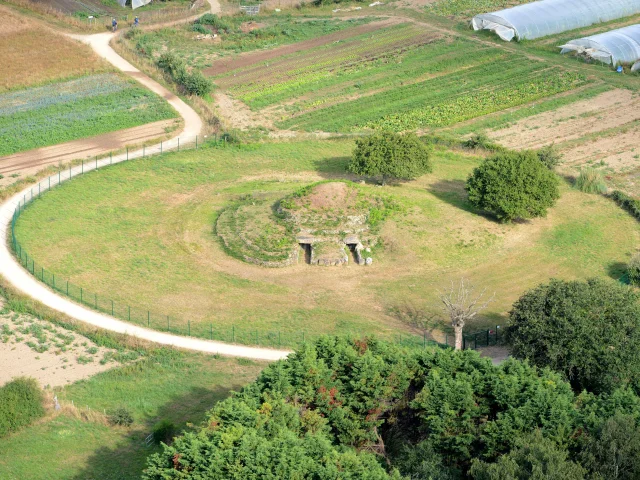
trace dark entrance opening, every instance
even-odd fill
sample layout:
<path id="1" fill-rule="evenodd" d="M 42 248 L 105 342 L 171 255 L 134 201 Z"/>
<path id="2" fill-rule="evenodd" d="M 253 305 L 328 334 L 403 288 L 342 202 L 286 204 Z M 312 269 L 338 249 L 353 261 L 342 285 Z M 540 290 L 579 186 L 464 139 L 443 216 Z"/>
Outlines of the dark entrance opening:
<path id="1" fill-rule="evenodd" d="M 357 244 L 353 243 L 349 244 L 346 244 L 348 248 L 351 253 L 351 257 L 355 265 L 359 265 L 359 260 L 357 250 L 356 251 Z"/>
<path id="2" fill-rule="evenodd" d="M 311 253 L 312 245 L 310 244 L 304 243 L 300 243 L 300 248 L 303 250 L 304 254 L 304 261 L 307 265 L 311 263 Z"/>

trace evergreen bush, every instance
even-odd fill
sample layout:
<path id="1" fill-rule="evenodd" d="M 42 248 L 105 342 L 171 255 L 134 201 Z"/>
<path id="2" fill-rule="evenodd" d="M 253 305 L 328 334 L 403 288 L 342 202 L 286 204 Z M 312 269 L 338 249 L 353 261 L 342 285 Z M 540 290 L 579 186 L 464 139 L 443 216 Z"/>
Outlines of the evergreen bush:
<path id="1" fill-rule="evenodd" d="M 21 377 L 13 380 L 0 388 L 0 437 L 4 436 L 21 428 L 31 423 L 38 418 L 42 417 L 45 412 L 43 405 L 44 398 L 42 391 L 34 378 Z"/>

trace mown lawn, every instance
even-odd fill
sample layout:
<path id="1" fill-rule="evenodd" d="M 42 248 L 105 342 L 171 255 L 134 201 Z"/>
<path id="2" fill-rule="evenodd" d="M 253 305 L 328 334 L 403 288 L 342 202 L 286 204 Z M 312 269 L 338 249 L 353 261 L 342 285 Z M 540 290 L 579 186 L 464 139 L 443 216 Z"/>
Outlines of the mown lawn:
<path id="1" fill-rule="evenodd" d="M 564 183 L 560 201 L 543 220 L 503 225 L 476 212 L 467 202 L 463 183 L 481 158 L 466 153 L 437 150 L 434 154 L 434 173 L 413 182 L 383 187 L 404 209 L 383 224 L 372 267 L 318 268 L 303 264 L 271 270 L 228 257 L 214 231 L 217 214 L 242 195 L 264 192 L 284 196 L 306 184 L 327 178 L 352 178 L 345 174 L 345 165 L 354 143 L 348 140 L 262 144 L 184 152 L 119 165 L 91 173 L 43 196 L 24 212 L 17 225 L 17 238 L 35 261 L 49 269 L 61 282 L 67 279 L 104 299 L 113 299 L 121 313 L 130 304 L 138 313 L 130 320 L 147 326 L 147 309 L 155 328 L 166 330 L 166 314 L 171 316 L 171 330 L 207 337 L 211 335 L 222 340 L 275 345 L 323 333 L 376 333 L 387 337 L 411 330 L 391 312 L 411 305 L 437 315 L 444 322 L 436 292 L 463 276 L 497 296 L 485 314 L 469 327 L 471 331 L 487 324 L 502 323 L 512 303 L 527 289 L 553 278 L 577 278 L 617 276 L 615 266 L 626 262 L 640 241 L 640 228 L 634 220 L 606 198 L 579 193 Z M 378 193 L 381 188 L 371 184 L 364 187 Z"/>
<path id="2" fill-rule="evenodd" d="M 228 397 L 230 390 L 237 390 L 254 379 L 263 365 L 247 361 L 231 359 L 217 359 L 208 356 L 160 350 L 133 364 L 116 368 L 64 388 L 58 392 L 58 397 L 65 403 L 73 401 L 80 410 L 90 409 L 108 413 L 114 408 L 125 407 L 133 413 L 135 423 L 130 427 L 115 427 L 80 419 L 73 415 L 63 414 L 40 422 L 1 440 L 0 457 L 0 477 L 4 480 L 58 480 L 82 479 L 119 480 L 138 479 L 145 465 L 147 456 L 159 450 L 159 446 L 146 447 L 144 440 L 158 421 L 166 419 L 174 423 L 179 432 L 204 420 L 205 413 L 216 402 Z"/>

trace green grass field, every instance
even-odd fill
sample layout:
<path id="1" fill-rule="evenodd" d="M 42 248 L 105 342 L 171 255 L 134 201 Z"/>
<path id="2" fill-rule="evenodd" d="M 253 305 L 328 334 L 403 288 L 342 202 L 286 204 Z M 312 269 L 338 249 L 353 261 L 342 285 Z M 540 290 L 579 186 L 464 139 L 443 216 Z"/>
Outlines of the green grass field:
<path id="1" fill-rule="evenodd" d="M 212 328 L 217 338 L 230 341 L 234 326 L 236 342 L 255 343 L 255 332 L 259 332 L 261 342 L 269 344 L 265 332 L 282 332 L 288 339 L 325 333 L 367 332 L 388 335 L 409 330 L 392 311 L 410 304 L 441 315 L 436 292 L 462 276 L 496 294 L 496 301 L 470 329 L 504 322 L 506 312 L 523 291 L 551 278 L 575 278 L 619 276 L 617 266 L 626 262 L 640 239 L 640 226 L 629 216 L 604 197 L 583 194 L 564 185 L 561 199 L 546 218 L 522 224 L 501 225 L 475 212 L 467 202 L 463 182 L 481 158 L 464 153 L 439 150 L 434 154 L 435 172 L 416 181 L 384 188 L 405 210 L 383 224 L 373 267 L 317 268 L 302 264 L 282 269 L 266 269 L 227 256 L 213 229 L 218 213 L 246 193 L 285 196 L 302 186 L 324 178 L 350 178 L 343 170 L 354 143 L 348 140 L 317 141 L 273 143 L 185 152 L 127 163 L 90 173 L 43 196 L 25 211 L 17 223 L 17 237 L 32 259 L 55 274 L 59 282 L 68 279 L 101 297 L 114 299 L 116 306 L 134 305 L 139 313 L 131 321 L 147 325 L 147 308 L 153 315 L 155 328 L 166 329 L 162 315 L 171 315 L 171 328 L 186 333 L 188 319 L 192 335 L 208 337 Z M 363 187 L 376 192 L 381 188 L 371 185 Z"/>
<path id="2" fill-rule="evenodd" d="M 231 390 L 237 390 L 254 379 L 264 365 L 242 360 L 216 359 L 208 356 L 159 350 L 132 364 L 116 368 L 56 391 L 59 398 L 65 404 L 73 403 L 82 411 L 90 410 L 108 413 L 115 408 L 125 407 L 133 413 L 135 423 L 130 427 L 116 427 L 81 419 L 75 415 L 64 413 L 37 423 L 3 439 L 0 451 L 0 477 L 4 480 L 59 480 L 82 479 L 119 480 L 138 479 L 145 465 L 147 456 L 158 450 L 158 446 L 145 447 L 145 437 L 151 433 L 155 424 L 161 420 L 168 420 L 174 423 L 179 432 L 189 428 L 187 424 L 196 425 L 204 420 L 204 414 L 214 403 L 227 397 Z"/>
<path id="3" fill-rule="evenodd" d="M 0 95 L 0 156 L 107 133 L 170 118 L 174 118 L 178 115 L 162 98 L 139 86 L 134 82 L 115 74 L 101 74 L 61 83 L 12 92 Z"/>

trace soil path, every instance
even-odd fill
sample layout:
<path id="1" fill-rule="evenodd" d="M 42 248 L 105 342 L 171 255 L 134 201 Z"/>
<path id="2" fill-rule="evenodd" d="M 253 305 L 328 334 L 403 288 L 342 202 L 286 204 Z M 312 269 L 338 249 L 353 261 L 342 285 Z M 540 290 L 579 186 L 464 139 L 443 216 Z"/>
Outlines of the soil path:
<path id="1" fill-rule="evenodd" d="M 223 355 L 265 360 L 275 360 L 284 358 L 291 352 L 263 348 L 249 347 L 174 335 L 136 326 L 87 308 L 59 295 L 38 281 L 20 265 L 11 253 L 8 234 L 12 217 L 22 199 L 32 196 L 39 191 L 46 191 L 49 185 L 53 187 L 81 173 L 80 168 L 76 167 L 62 174 L 46 178 L 36 185 L 25 189 L 7 200 L 0 205 L 0 274 L 18 290 L 47 306 L 85 323 L 114 332 L 130 335 L 152 342 L 192 350 Z M 177 147 L 180 137 L 183 145 L 200 133 L 203 123 L 195 111 L 174 94 L 141 72 L 120 56 L 108 45 L 114 34 L 104 33 L 94 35 L 73 37 L 88 44 L 102 57 L 152 91 L 166 99 L 178 112 L 184 120 L 184 127 L 178 136 L 164 143 L 165 151 Z M 143 156 L 143 151 L 139 150 L 126 155 L 122 154 L 84 166 L 84 173 L 111 163 L 117 163 Z M 151 154 L 152 146 L 146 149 L 146 155 Z M 154 150 L 159 151 L 158 145 Z"/>
<path id="2" fill-rule="evenodd" d="M 167 128 L 171 128 L 176 120 L 164 120 L 141 126 L 88 138 L 14 154 L 0 158 L 0 174 L 9 174 L 15 172 L 20 172 L 24 174 L 30 174 L 52 164 L 64 164 L 81 159 L 93 158 L 105 155 L 106 152 L 122 150 L 125 146 L 140 145 L 148 141 L 157 140 L 166 134 Z"/>

